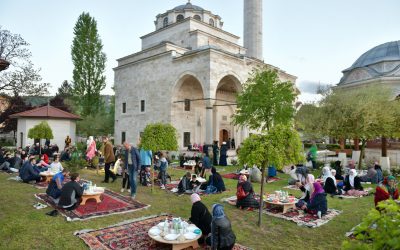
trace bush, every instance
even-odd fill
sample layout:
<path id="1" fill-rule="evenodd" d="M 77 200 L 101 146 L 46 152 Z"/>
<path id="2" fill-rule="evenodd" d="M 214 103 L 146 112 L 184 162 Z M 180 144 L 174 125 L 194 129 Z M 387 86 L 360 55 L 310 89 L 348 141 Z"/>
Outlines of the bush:
<path id="1" fill-rule="evenodd" d="M 399 228 L 400 224 L 400 207 L 393 199 L 378 203 L 378 208 L 382 211 L 380 212 L 373 207 L 363 221 L 355 230 L 354 235 L 356 236 L 356 240 L 347 240 L 343 242 L 342 248 L 345 249 L 400 249 L 400 232 Z"/>
<path id="2" fill-rule="evenodd" d="M 67 161 L 61 162 L 66 166 L 64 167 L 68 168 L 71 173 L 76 172 L 81 169 L 85 167 L 87 164 L 86 160 L 83 159 L 78 157 L 79 158 L 73 158 L 69 161 Z"/>
<path id="3" fill-rule="evenodd" d="M 3 147 L 8 147 L 15 146 L 14 140 L 10 139 L 7 139 L 3 138 L 1 139 L 0 140 L 0 146 Z"/>

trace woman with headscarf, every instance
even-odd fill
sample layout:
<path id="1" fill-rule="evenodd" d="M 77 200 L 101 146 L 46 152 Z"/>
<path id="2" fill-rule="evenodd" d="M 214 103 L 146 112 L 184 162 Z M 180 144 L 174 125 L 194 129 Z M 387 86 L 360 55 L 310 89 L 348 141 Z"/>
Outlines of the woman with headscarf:
<path id="1" fill-rule="evenodd" d="M 204 236 L 208 235 L 211 231 L 211 226 L 212 218 L 210 213 L 207 208 L 201 201 L 201 200 L 200 196 L 196 193 L 195 193 L 191 195 L 192 208 L 191 211 L 191 216 L 189 220 L 199 228 Z M 205 239 L 201 239 L 199 243 L 203 243 Z"/>
<path id="2" fill-rule="evenodd" d="M 223 206 L 220 204 L 214 204 L 212 208 L 212 217 L 211 230 L 211 234 L 206 240 L 207 244 L 210 246 L 212 250 L 230 250 L 235 246 L 236 237 L 232 229 L 230 221 L 225 215 Z"/>
<path id="3" fill-rule="evenodd" d="M 213 186 L 216 188 L 217 192 L 222 192 L 226 190 L 224 182 L 220 174 L 217 172 L 215 167 L 212 167 L 211 170 L 212 175 L 210 175 L 208 183 L 209 186 Z"/>
<path id="4" fill-rule="evenodd" d="M 249 210 L 260 207 L 259 206 L 259 202 L 255 199 L 254 195 L 254 191 L 252 186 L 250 182 L 247 179 L 246 175 L 240 175 L 239 180 L 237 187 L 237 191 L 236 195 L 237 197 L 237 201 L 236 206 L 242 209 L 246 208 Z"/>
<path id="5" fill-rule="evenodd" d="M 377 163 L 379 162 L 375 162 L 374 169 L 376 170 L 377 174 L 377 182 L 378 184 L 382 182 L 384 180 L 383 176 L 383 172 L 381 166 Z"/>
<path id="6" fill-rule="evenodd" d="M 354 196 L 360 196 L 365 195 L 368 193 L 363 191 L 363 187 L 362 187 L 360 179 L 357 175 L 357 171 L 354 169 L 350 169 L 349 174 L 345 177 L 343 190 L 347 195 Z"/>
<path id="7" fill-rule="evenodd" d="M 305 182 L 305 184 L 300 186 L 299 187 L 302 192 L 302 196 L 300 197 L 298 202 L 294 205 L 299 208 L 300 208 L 310 200 L 310 196 L 312 191 L 312 186 L 315 180 L 315 179 L 314 175 L 310 174 L 308 174 L 304 182 Z"/>
<path id="8" fill-rule="evenodd" d="M 323 173 L 322 177 L 323 179 L 323 188 L 325 192 L 325 193 L 334 195 L 338 193 L 337 192 L 336 180 L 334 176 L 332 174 L 329 167 L 323 167 L 322 171 Z"/>
<path id="9" fill-rule="evenodd" d="M 383 183 L 376 187 L 375 198 L 374 196 L 375 207 L 377 206 L 379 202 L 390 199 L 394 200 L 399 199 L 399 191 L 397 187 L 396 178 L 393 176 L 388 176 L 383 182 Z"/>
<path id="10" fill-rule="evenodd" d="M 89 161 L 91 161 L 95 155 L 97 150 L 96 149 L 96 143 L 93 138 L 93 136 L 89 136 L 89 138 L 87 142 L 87 147 L 86 156 Z"/>
<path id="11" fill-rule="evenodd" d="M 301 209 L 306 209 L 307 213 L 313 214 L 317 214 L 320 219 L 322 215 L 323 215 L 327 213 L 327 204 L 326 193 L 325 193 L 323 188 L 322 187 L 318 182 L 314 182 L 312 185 L 312 193 L 310 199 L 308 203 L 303 205 Z"/>
<path id="12" fill-rule="evenodd" d="M 222 166 L 227 166 L 227 154 L 228 148 L 225 141 L 224 143 L 223 141 L 223 145 L 222 143 L 220 150 L 220 154 L 219 165 Z"/>
<path id="13" fill-rule="evenodd" d="M 309 172 L 307 168 L 307 167 L 301 165 L 297 165 L 296 167 L 295 174 L 297 174 L 297 185 L 301 186 L 306 184 L 306 180 Z"/>
<path id="14" fill-rule="evenodd" d="M 334 169 L 336 172 L 335 176 L 334 174 L 336 180 L 344 180 L 344 177 L 342 175 L 342 170 L 341 161 L 336 161 L 334 165 Z"/>

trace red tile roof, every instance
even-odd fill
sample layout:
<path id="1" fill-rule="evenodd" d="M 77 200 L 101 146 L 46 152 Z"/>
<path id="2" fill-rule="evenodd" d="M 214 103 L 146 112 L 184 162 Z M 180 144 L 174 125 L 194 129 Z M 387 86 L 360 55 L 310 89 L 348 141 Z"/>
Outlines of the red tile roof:
<path id="1" fill-rule="evenodd" d="M 51 106 L 45 106 L 37 108 L 31 110 L 18 113 L 11 115 L 10 118 L 19 118 L 23 117 L 36 118 L 53 118 L 64 119 L 77 120 L 81 119 L 80 116 L 67 112 Z"/>

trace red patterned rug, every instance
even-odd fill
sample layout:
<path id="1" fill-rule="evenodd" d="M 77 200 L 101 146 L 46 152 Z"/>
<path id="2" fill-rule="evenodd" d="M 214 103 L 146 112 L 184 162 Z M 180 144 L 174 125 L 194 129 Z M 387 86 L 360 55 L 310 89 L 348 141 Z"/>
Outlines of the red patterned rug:
<path id="1" fill-rule="evenodd" d="M 33 183 L 33 186 L 39 189 L 47 189 L 47 188 L 49 184 L 49 183 L 43 181 L 38 183 Z M 68 177 L 64 179 L 63 184 L 64 184 L 70 181 L 70 178 Z M 78 182 L 81 184 L 89 181 L 82 179 Z"/>
<path id="2" fill-rule="evenodd" d="M 91 250 L 106 250 L 129 249 L 141 249 L 145 250 L 162 249 L 171 249 L 171 245 L 159 243 L 155 241 L 148 236 L 148 230 L 152 227 L 165 220 L 168 215 L 162 215 L 158 216 L 154 216 L 127 221 L 98 230 L 84 230 L 73 233 L 83 240 L 88 245 Z M 249 248 L 236 244 L 233 249 L 236 250 L 249 250 Z"/>
<path id="3" fill-rule="evenodd" d="M 335 217 L 341 213 L 341 211 L 334 209 L 328 209 L 327 214 L 323 215 L 321 219 L 320 219 L 315 215 L 304 213 L 300 211 L 292 209 L 285 213 L 282 213 L 282 207 L 266 207 L 263 211 L 263 213 L 271 216 L 295 222 L 298 226 L 304 226 L 313 228 L 318 227 L 327 223 Z M 232 205 L 236 206 L 236 195 L 231 197 L 222 199 L 222 201 Z M 258 208 L 252 211 L 258 211 Z"/>
<path id="4" fill-rule="evenodd" d="M 58 210 L 61 214 L 67 218 L 67 221 L 84 220 L 99 217 L 122 213 L 126 213 L 135 211 L 150 207 L 150 206 L 131 199 L 128 197 L 109 190 L 105 190 L 105 192 L 102 196 L 102 203 L 96 203 L 96 201 L 92 199 L 88 200 L 85 205 L 80 205 L 77 209 L 70 211 L 62 209 L 57 207 L 53 199 L 44 193 L 34 195 L 39 199 L 45 202 L 50 206 Z"/>

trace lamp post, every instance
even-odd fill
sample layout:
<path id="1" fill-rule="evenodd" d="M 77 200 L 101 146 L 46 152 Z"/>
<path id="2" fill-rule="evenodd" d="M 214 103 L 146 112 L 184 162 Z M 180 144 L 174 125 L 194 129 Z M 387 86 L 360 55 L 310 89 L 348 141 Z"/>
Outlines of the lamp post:
<path id="1" fill-rule="evenodd" d="M 5 60 L 0 58 L 0 71 L 2 71 L 8 68 L 10 64 L 9 62 Z"/>

